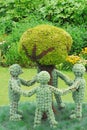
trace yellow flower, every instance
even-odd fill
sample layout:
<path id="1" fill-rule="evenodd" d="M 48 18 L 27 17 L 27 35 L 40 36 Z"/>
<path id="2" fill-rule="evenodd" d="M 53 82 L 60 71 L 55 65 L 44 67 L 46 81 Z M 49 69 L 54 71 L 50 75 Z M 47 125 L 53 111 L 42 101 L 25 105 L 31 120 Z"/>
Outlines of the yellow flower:
<path id="1" fill-rule="evenodd" d="M 86 47 L 82 49 L 82 53 L 84 54 L 87 54 L 87 47 Z"/>
<path id="2" fill-rule="evenodd" d="M 80 62 L 80 57 L 75 55 L 71 55 L 67 57 L 66 60 L 66 61 L 71 63 L 74 64 L 78 62 L 79 60 Z"/>

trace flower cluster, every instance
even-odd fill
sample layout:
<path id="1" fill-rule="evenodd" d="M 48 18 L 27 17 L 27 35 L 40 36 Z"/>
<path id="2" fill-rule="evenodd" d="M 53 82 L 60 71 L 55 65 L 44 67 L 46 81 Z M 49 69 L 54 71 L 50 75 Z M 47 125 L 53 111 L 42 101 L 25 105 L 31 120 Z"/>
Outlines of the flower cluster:
<path id="1" fill-rule="evenodd" d="M 64 68 L 64 69 L 68 70 L 69 68 L 71 71 L 71 67 L 72 68 L 74 64 L 79 63 L 83 64 L 87 69 L 87 47 L 86 47 L 84 48 L 83 48 L 79 55 L 71 55 L 67 56 L 66 60 L 63 66 Z"/>
<path id="2" fill-rule="evenodd" d="M 67 57 L 66 60 L 66 61 L 71 63 L 74 64 L 81 60 L 79 56 L 75 55 L 71 55 Z"/>
<path id="3" fill-rule="evenodd" d="M 87 59 L 87 47 L 86 47 L 84 48 L 83 48 L 80 55 L 82 56 L 80 57 L 83 57 L 86 61 Z"/>

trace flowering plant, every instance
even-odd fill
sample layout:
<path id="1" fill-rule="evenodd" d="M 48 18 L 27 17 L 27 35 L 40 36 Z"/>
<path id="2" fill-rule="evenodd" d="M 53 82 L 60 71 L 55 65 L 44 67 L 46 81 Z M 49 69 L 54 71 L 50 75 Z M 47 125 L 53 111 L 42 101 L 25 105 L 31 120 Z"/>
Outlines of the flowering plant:
<path id="1" fill-rule="evenodd" d="M 80 55 L 86 60 L 87 60 L 87 47 L 83 48 Z"/>
<path id="2" fill-rule="evenodd" d="M 64 66 L 66 64 L 67 68 L 70 69 L 72 68 L 75 63 L 83 63 L 81 64 L 85 65 L 86 69 L 87 67 L 87 47 L 85 47 L 85 49 L 84 47 L 79 55 L 70 55 L 66 58 L 66 62 L 65 61 Z"/>
<path id="3" fill-rule="evenodd" d="M 71 70 L 74 64 L 80 61 L 81 60 L 79 56 L 75 55 L 69 55 L 68 57 L 67 55 L 66 61 L 63 63 L 62 68 L 64 70 Z"/>
<path id="4" fill-rule="evenodd" d="M 71 55 L 67 57 L 66 60 L 66 61 L 72 63 L 70 64 L 74 64 L 81 60 L 81 58 L 79 56 L 75 55 Z"/>

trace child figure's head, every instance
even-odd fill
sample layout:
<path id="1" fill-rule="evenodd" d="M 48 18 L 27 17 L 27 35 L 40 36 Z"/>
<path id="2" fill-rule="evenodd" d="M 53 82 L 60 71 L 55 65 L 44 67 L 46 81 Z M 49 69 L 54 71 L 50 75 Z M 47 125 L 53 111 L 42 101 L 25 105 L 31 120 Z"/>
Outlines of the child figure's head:
<path id="1" fill-rule="evenodd" d="M 19 77 L 17 76 L 23 73 L 21 66 L 17 64 L 12 64 L 14 65 L 11 65 L 9 69 L 10 73 L 13 77 Z"/>
<path id="2" fill-rule="evenodd" d="M 42 84 L 47 84 L 49 82 L 50 78 L 50 74 L 46 71 L 42 71 L 38 74 L 37 78 L 37 82 L 41 83 Z"/>
<path id="3" fill-rule="evenodd" d="M 86 70 L 84 66 L 85 65 L 83 65 L 79 63 L 77 65 L 76 63 L 73 67 L 72 71 L 74 72 L 75 76 L 79 76 L 78 77 L 83 75 L 84 74 Z"/>

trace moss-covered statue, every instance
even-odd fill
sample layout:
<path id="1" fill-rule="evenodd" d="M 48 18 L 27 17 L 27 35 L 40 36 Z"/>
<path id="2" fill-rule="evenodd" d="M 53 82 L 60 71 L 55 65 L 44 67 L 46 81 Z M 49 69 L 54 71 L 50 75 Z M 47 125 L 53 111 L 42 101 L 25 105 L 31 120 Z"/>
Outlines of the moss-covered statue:
<path id="1" fill-rule="evenodd" d="M 44 70 L 49 72 L 51 77 L 49 84 L 54 86 L 57 87 L 58 87 L 58 77 L 62 78 L 69 86 L 70 84 L 70 82 L 67 77 L 60 72 L 55 69 L 55 65 L 59 64 L 65 60 L 67 56 L 69 50 L 70 50 L 72 43 L 72 39 L 70 35 L 67 32 L 60 28 L 54 26 L 48 25 L 39 25 L 39 26 L 32 28 L 26 31 L 22 36 L 20 40 L 19 47 L 19 51 L 22 57 L 26 59 L 26 60 L 30 60 L 36 63 L 38 67 L 39 71 L 39 72 Z M 59 108 L 64 107 L 64 103 L 63 105 L 60 95 L 56 95 L 55 93 L 56 102 L 57 100 L 58 106 Z"/>
<path id="2" fill-rule="evenodd" d="M 78 82 L 79 82 L 78 85 L 78 89 L 77 90 L 72 92 L 72 96 L 75 103 L 75 109 L 74 113 L 70 115 L 71 120 L 73 118 L 82 118 L 82 105 L 84 97 L 85 90 L 86 82 L 83 76 L 86 69 L 85 68 L 82 64 L 76 64 L 72 67 L 74 68 L 72 69 L 75 75 L 75 79 L 74 79 L 73 83 Z"/>
<path id="3" fill-rule="evenodd" d="M 48 85 L 48 83 L 50 79 L 50 74 L 46 71 L 41 71 L 37 76 L 37 82 L 41 84 L 39 86 L 34 88 L 28 92 L 28 96 L 31 96 L 36 93 L 36 109 L 35 113 L 34 126 L 35 127 L 41 124 L 41 120 L 44 112 L 45 114 L 46 112 L 51 127 L 56 127 L 57 123 L 55 119 L 52 107 L 52 95 L 53 93 L 57 95 L 63 95 L 76 90 L 78 87 L 78 82 L 75 83 L 70 87 L 68 89 L 62 90 L 59 89 L 54 87 L 55 86 Z"/>
<path id="4" fill-rule="evenodd" d="M 11 77 L 9 81 L 9 94 L 10 108 L 10 120 L 15 120 L 15 121 L 23 119 L 22 118 L 22 112 L 20 111 L 18 111 L 18 103 L 20 99 L 20 97 L 21 95 L 26 96 L 28 96 L 28 92 L 21 89 L 21 85 L 31 86 L 30 85 L 32 84 L 29 84 L 29 81 L 26 81 L 18 77 L 22 72 L 23 74 L 21 67 L 17 64 L 13 64 L 12 67 L 11 65 L 9 69 Z"/>

